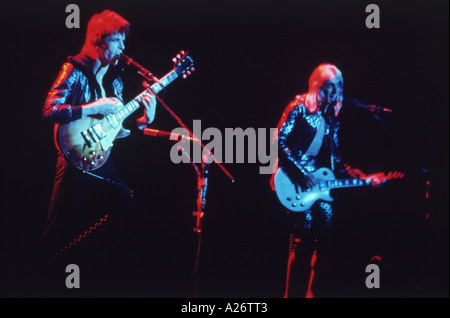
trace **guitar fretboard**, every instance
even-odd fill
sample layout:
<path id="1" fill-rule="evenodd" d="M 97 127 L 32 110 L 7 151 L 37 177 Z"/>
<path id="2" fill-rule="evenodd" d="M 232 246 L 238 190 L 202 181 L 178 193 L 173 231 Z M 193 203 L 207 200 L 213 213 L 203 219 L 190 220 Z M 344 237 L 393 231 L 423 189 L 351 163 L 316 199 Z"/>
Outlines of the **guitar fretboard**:
<path id="1" fill-rule="evenodd" d="M 140 107 L 140 105 L 138 101 L 142 96 L 144 94 L 149 90 L 147 89 L 140 94 L 131 101 L 125 105 L 120 109 L 113 115 L 118 122 L 122 121 L 124 119 L 130 115 Z M 160 92 L 163 88 L 167 86 L 178 77 L 178 76 L 175 70 L 173 70 L 159 80 L 163 86 L 158 83 L 154 83 L 150 88 L 156 94 Z"/>
<path id="2" fill-rule="evenodd" d="M 324 185 L 328 188 L 339 188 L 354 187 L 363 186 L 367 184 L 367 182 L 363 180 L 357 179 L 337 179 L 333 180 L 326 180 Z"/>

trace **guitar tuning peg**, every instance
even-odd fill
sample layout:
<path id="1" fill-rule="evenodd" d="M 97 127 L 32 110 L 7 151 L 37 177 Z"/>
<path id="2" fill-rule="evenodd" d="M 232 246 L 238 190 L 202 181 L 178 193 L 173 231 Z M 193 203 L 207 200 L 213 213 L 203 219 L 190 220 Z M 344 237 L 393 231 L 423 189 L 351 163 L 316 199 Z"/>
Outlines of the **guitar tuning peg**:
<path id="1" fill-rule="evenodd" d="M 183 50 L 179 52 L 181 53 L 179 54 L 184 55 L 185 53 L 185 51 Z"/>
<path id="2" fill-rule="evenodd" d="M 171 60 L 175 63 L 177 62 L 177 58 L 175 57 Z"/>
<path id="3" fill-rule="evenodd" d="M 182 58 L 181 57 L 181 55 L 179 54 L 175 57 L 178 59 Z"/>
<path id="4" fill-rule="evenodd" d="M 192 71 L 191 72 L 195 71 L 195 68 L 193 67 L 192 66 L 190 70 Z"/>
<path id="5" fill-rule="evenodd" d="M 183 79 L 187 78 L 187 75 L 185 74 L 184 73 L 182 77 L 184 78 Z"/>
<path id="6" fill-rule="evenodd" d="M 191 72 L 189 70 L 185 73 L 187 73 L 187 75 L 191 75 Z"/>

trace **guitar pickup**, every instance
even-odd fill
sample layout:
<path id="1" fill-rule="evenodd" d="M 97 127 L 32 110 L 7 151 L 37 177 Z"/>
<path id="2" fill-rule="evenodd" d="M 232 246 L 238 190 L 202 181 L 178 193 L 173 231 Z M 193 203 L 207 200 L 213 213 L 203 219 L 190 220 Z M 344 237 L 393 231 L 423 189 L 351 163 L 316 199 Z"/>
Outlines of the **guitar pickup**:
<path id="1" fill-rule="evenodd" d="M 105 136 L 106 138 L 106 134 L 103 130 L 100 123 L 97 124 L 92 127 L 92 129 L 95 133 L 99 139 L 100 140 L 104 138 Z"/>
<path id="2" fill-rule="evenodd" d="M 92 138 L 94 142 L 98 142 L 100 140 L 97 136 L 92 127 L 87 130 L 91 138 Z"/>

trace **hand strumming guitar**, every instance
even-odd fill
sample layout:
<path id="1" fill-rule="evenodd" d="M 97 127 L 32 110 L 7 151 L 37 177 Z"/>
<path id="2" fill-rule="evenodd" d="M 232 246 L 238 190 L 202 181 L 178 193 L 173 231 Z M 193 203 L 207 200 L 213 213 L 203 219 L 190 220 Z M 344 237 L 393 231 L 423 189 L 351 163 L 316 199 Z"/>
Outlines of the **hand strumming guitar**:
<path id="1" fill-rule="evenodd" d="M 310 172 L 305 175 L 303 173 L 301 179 L 302 179 L 303 187 L 301 188 L 305 189 L 305 187 L 308 188 L 312 188 L 319 184 L 317 180 L 312 173 L 311 174 Z"/>
<path id="2" fill-rule="evenodd" d="M 309 172 L 307 173 L 302 172 L 296 164 L 291 161 L 287 159 L 283 161 L 283 168 L 287 175 L 291 181 L 295 186 L 297 193 L 310 189 L 314 187 L 319 183 L 312 173 Z"/>
<path id="3" fill-rule="evenodd" d="M 117 98 L 101 98 L 93 102 L 82 106 L 82 117 L 84 117 L 92 115 L 101 115 L 105 116 L 114 113 L 117 108 L 123 105 Z"/>

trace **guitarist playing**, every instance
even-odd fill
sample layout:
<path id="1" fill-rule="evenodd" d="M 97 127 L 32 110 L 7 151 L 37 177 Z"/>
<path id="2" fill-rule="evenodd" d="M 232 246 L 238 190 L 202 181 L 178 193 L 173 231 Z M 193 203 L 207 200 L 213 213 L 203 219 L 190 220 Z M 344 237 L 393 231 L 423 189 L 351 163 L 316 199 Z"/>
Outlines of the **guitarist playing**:
<path id="1" fill-rule="evenodd" d="M 343 100 L 343 77 L 341 72 L 336 66 L 329 64 L 321 64 L 315 69 L 310 77 L 308 94 L 299 95 L 286 107 L 278 126 L 278 136 L 279 152 L 279 165 L 299 191 L 310 189 L 317 185 L 318 181 L 312 173 L 322 167 L 327 167 L 336 175 L 342 177 L 349 177 L 339 155 L 338 131 L 339 127 L 338 115 L 341 109 Z M 290 238 L 290 248 L 289 253 L 285 297 L 291 296 L 288 292 L 290 267 L 300 243 L 306 248 L 308 243 L 315 244 L 317 237 L 311 232 L 317 230 L 313 225 L 324 225 L 327 229 L 332 221 L 333 213 L 331 203 L 318 200 L 311 208 L 301 213 L 288 213 L 295 219 L 293 231 Z M 314 250 L 311 262 L 312 267 L 309 285 L 306 293 L 306 297 L 314 297 L 311 287 L 314 274 L 313 268 L 317 256 Z M 304 291 L 300 291 L 296 296 L 304 297 Z"/>
<path id="2" fill-rule="evenodd" d="M 281 167 L 298 189 L 303 190 L 314 187 L 318 183 L 312 173 L 321 167 L 327 167 L 339 175 L 346 174 L 338 150 L 338 136 L 339 122 L 337 117 L 342 106 L 343 94 L 343 78 L 339 69 L 332 64 L 322 64 L 313 71 L 309 81 L 309 90 L 307 94 L 299 95 L 286 108 L 278 125 L 279 163 Z M 332 218 L 331 204 L 325 202 L 318 202 L 318 209 L 324 214 L 325 224 L 330 225 Z M 304 228 L 311 228 L 312 222 L 312 210 L 304 212 L 305 217 Z"/>
<path id="3" fill-rule="evenodd" d="M 67 62 L 63 64 L 60 72 L 49 92 L 43 110 L 43 119 L 50 124 L 65 124 L 89 116 L 106 116 L 123 104 L 122 93 L 123 85 L 116 69 L 117 62 L 125 47 L 124 43 L 129 31 L 130 24 L 122 17 L 113 11 L 106 10 L 91 17 L 88 24 L 85 42 L 81 52 L 74 57 L 69 57 Z M 114 167 L 112 159 L 108 158 L 103 166 L 92 173 L 86 173 L 71 166 L 63 154 L 58 150 L 56 175 L 50 201 L 46 229 L 38 245 L 39 255 L 52 258 L 64 251 L 67 246 L 73 249 L 73 245 L 84 245 L 78 240 L 73 241 L 96 223 L 101 218 L 114 224 L 123 223 L 123 219 L 129 220 L 133 210 L 132 193 L 125 185 Z M 144 115 L 137 120 L 137 128 L 142 129 L 153 121 L 155 114 L 156 98 L 147 92 L 138 101 L 144 106 Z M 115 221 L 118 216 L 121 221 Z M 125 241 L 121 236 L 121 241 Z"/>

